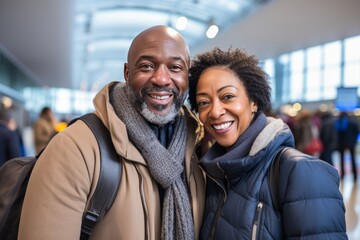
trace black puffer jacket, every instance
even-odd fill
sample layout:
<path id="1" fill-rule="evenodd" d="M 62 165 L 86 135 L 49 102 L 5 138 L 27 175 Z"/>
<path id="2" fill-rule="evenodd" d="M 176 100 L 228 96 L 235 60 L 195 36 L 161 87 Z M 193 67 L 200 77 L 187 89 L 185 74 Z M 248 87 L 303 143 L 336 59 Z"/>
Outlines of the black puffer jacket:
<path id="1" fill-rule="evenodd" d="M 294 147 L 294 142 L 292 134 L 288 127 L 280 119 L 267 118 L 265 126 L 251 144 L 250 152 L 246 157 L 237 158 L 227 152 L 226 154 L 234 158 L 223 159 L 216 164 L 223 171 L 223 178 L 207 173 L 208 179 L 206 205 L 200 239 L 263 239 L 337 239 L 347 239 L 345 221 L 345 209 L 339 187 L 339 177 L 337 171 L 329 164 L 297 151 L 291 151 L 293 156 L 280 162 L 280 170 L 279 197 L 281 208 L 279 212 L 275 210 L 272 201 L 266 174 L 271 161 L 277 152 L 284 147 Z M 215 144 L 203 158 L 208 160 L 202 162 L 203 168 L 209 172 L 209 156 L 215 159 L 225 153 L 218 153 L 221 147 Z M 242 148 L 241 143 L 235 148 Z"/>

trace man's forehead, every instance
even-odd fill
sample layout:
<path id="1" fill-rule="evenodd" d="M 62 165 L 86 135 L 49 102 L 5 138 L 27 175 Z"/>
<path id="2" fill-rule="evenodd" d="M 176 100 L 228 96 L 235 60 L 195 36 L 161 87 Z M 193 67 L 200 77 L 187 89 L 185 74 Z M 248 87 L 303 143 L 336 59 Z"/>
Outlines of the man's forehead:
<path id="1" fill-rule="evenodd" d="M 138 38 L 156 36 L 167 36 L 173 38 L 181 38 L 179 33 L 176 31 L 174 29 L 162 26 L 158 26 L 156 27 L 150 28 L 144 31 L 138 35 L 135 39 L 135 40 Z"/>
<path id="2" fill-rule="evenodd" d="M 185 46 L 185 42 L 180 38 L 176 35 L 172 36 L 173 35 L 164 34 L 164 32 L 152 32 L 154 33 L 149 32 L 148 34 L 145 34 L 135 39 L 132 45 L 133 47 L 140 48 L 151 45 L 160 47 L 163 45 L 178 45 L 178 47 L 184 48 Z"/>
<path id="3" fill-rule="evenodd" d="M 148 58 L 159 58 L 164 57 L 170 59 L 180 59 L 187 63 L 189 59 L 189 54 L 187 46 L 181 41 L 177 41 L 171 38 L 160 38 L 154 37 L 156 38 L 150 38 L 142 39 L 138 41 L 134 44 L 129 52 L 128 61 L 136 61 L 144 56 Z"/>
<path id="4" fill-rule="evenodd" d="M 185 50 L 186 55 L 189 55 L 189 50 L 187 45 L 185 41 L 181 35 L 175 30 L 171 28 L 164 26 L 155 26 L 144 31 L 139 34 L 133 41 L 130 47 L 128 54 L 128 62 L 132 56 L 135 50 L 137 53 L 141 49 L 146 45 L 150 45 L 153 44 L 153 47 L 164 48 L 164 45 L 172 46 L 176 46 L 179 51 Z"/>

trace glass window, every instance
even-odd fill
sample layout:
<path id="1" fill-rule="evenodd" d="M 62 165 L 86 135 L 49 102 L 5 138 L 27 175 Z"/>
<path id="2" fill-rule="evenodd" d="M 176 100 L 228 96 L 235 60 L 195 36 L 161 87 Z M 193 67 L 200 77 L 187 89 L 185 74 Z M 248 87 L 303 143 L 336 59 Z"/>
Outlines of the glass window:
<path id="1" fill-rule="evenodd" d="M 299 71 L 303 71 L 304 67 L 304 51 L 302 50 L 300 51 L 298 51 L 291 53 L 290 58 L 291 72 Z"/>
<path id="2" fill-rule="evenodd" d="M 290 58 L 290 88 L 290 97 L 291 101 L 301 101 L 303 98 L 304 77 L 303 70 L 304 72 L 304 51 L 302 50 L 291 53 Z"/>
<path id="3" fill-rule="evenodd" d="M 341 43 L 340 41 L 336 41 L 336 42 L 329 43 L 324 45 L 324 64 L 325 66 L 330 65 L 340 65 L 341 59 Z"/>
<path id="4" fill-rule="evenodd" d="M 323 95 L 324 99 L 335 99 L 335 98 L 337 94 L 337 89 L 340 85 L 340 73 L 341 75 L 340 67 L 334 67 L 332 68 L 325 68 L 324 71 L 324 78 L 323 91 Z"/>
<path id="5" fill-rule="evenodd" d="M 35 112 L 40 112 L 43 107 L 46 106 L 50 106 L 51 108 L 51 101 L 52 97 L 51 92 L 48 88 L 44 87 L 43 88 L 33 87 L 28 87 L 23 90 L 24 99 L 31 99 L 31 101 L 25 101 L 25 108 L 31 110 Z"/>
<path id="6" fill-rule="evenodd" d="M 274 63 L 273 59 L 269 59 L 264 61 L 264 70 L 269 76 L 269 82 L 271 89 L 271 99 L 274 100 L 275 100 L 275 91 L 276 85 L 274 77 L 275 74 Z"/>
<path id="7" fill-rule="evenodd" d="M 323 91 L 323 95 L 324 99 L 335 99 L 337 92 L 337 87 L 339 87 L 341 82 L 341 70 L 340 66 L 341 60 L 341 41 L 334 41 L 336 42 L 329 43 L 324 45 L 324 70 Z"/>
<path id="8" fill-rule="evenodd" d="M 316 70 L 307 71 L 306 80 L 307 78 L 306 85 L 305 101 L 316 101 L 321 100 L 321 82 L 322 76 L 321 78 L 321 73 L 320 69 L 316 69 Z"/>
<path id="9" fill-rule="evenodd" d="M 69 89 L 57 88 L 59 89 L 54 89 L 54 98 L 55 112 L 58 113 L 68 113 L 72 112 L 72 104 L 73 100 L 72 99 L 71 92 Z"/>
<path id="10" fill-rule="evenodd" d="M 303 73 L 301 72 L 293 72 L 291 75 L 291 85 L 290 96 L 289 96 L 291 101 L 301 101 L 303 98 L 303 78 L 304 80 Z"/>
<path id="11" fill-rule="evenodd" d="M 272 59 L 268 59 L 264 61 L 264 66 L 263 64 L 264 68 L 263 66 L 264 71 L 268 74 L 270 78 L 273 78 L 274 76 L 274 61 Z"/>
<path id="12" fill-rule="evenodd" d="M 360 36 L 356 36 L 356 37 L 349 38 L 344 40 L 345 56 L 345 62 L 356 61 L 360 61 Z"/>
<path id="13" fill-rule="evenodd" d="M 75 91 L 74 94 L 74 112 L 77 113 L 83 113 L 91 111 L 94 109 L 92 102 L 93 96 L 94 98 L 95 93 L 91 93 L 83 91 Z"/>
<path id="14" fill-rule="evenodd" d="M 317 46 L 315 47 L 314 47 L 307 49 L 306 53 L 306 57 L 307 65 L 306 64 L 307 69 L 318 69 L 321 67 L 322 59 L 322 48 L 321 46 Z"/>
<path id="15" fill-rule="evenodd" d="M 321 92 L 322 76 L 321 72 L 322 60 L 322 46 L 318 46 L 307 49 L 306 54 L 306 76 L 305 97 L 305 101 L 316 101 L 321 100 Z"/>
<path id="16" fill-rule="evenodd" d="M 344 41 L 344 50 L 345 48 L 344 59 L 345 62 L 344 67 L 344 87 L 359 87 L 359 92 L 360 90 L 360 36 L 356 36 L 356 37 L 349 38 L 345 40 Z"/>
<path id="17" fill-rule="evenodd" d="M 289 55 L 287 54 L 283 54 L 285 55 L 281 55 L 279 58 L 279 62 L 283 64 L 288 64 L 289 60 Z"/>
<path id="18" fill-rule="evenodd" d="M 358 92 L 360 95 L 360 35 L 346 39 L 332 42 L 302 50 L 282 55 L 274 61 L 275 63 L 274 70 L 278 79 L 274 82 L 280 82 L 283 86 L 277 86 L 282 88 L 281 95 L 281 99 L 282 103 L 288 103 L 296 101 L 309 101 L 334 100 L 337 95 L 337 87 L 358 87 Z"/>
<path id="19" fill-rule="evenodd" d="M 290 88 L 291 84 L 290 79 L 290 73 L 289 69 L 290 61 L 289 54 L 284 54 L 279 57 L 278 62 L 279 67 L 276 67 L 279 69 L 280 73 L 281 74 L 278 74 L 282 76 L 282 86 L 278 86 L 281 87 L 281 101 L 286 103 L 287 102 L 291 101 L 290 96 Z"/>
<path id="20" fill-rule="evenodd" d="M 344 87 L 360 87 L 360 61 L 355 63 L 349 64 L 351 63 L 346 63 L 345 67 L 344 68 Z"/>

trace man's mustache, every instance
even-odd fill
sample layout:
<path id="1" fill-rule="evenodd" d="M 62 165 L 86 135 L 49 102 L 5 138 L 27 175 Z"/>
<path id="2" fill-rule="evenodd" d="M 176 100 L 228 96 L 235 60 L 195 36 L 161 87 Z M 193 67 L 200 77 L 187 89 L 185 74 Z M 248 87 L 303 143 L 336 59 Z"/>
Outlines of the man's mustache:
<path id="1" fill-rule="evenodd" d="M 176 96 L 180 95 L 179 94 L 179 91 L 175 90 L 177 89 L 172 89 L 161 87 L 157 87 L 155 88 L 144 88 L 142 91 L 144 95 L 149 93 L 150 92 L 167 92 Z"/>

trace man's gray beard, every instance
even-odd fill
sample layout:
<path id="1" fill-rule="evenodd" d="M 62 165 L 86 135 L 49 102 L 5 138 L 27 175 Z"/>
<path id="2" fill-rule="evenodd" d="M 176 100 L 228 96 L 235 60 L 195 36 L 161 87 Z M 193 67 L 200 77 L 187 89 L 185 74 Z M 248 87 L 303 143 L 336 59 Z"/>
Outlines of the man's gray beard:
<path id="1" fill-rule="evenodd" d="M 126 89 L 130 98 L 130 100 L 135 107 L 144 118 L 149 122 L 160 126 L 168 123 L 172 121 L 177 115 L 185 99 L 186 94 L 183 95 L 185 96 L 178 96 L 174 95 L 174 102 L 172 103 L 170 111 L 165 115 L 162 115 L 154 113 L 150 111 L 146 102 L 146 101 L 139 96 L 137 94 L 129 85 L 126 85 Z M 160 106 L 159 106 L 158 110 L 160 110 L 164 107 Z"/>

